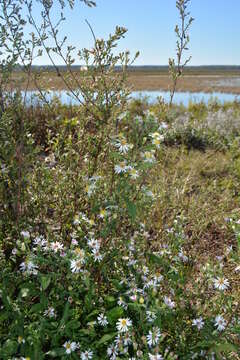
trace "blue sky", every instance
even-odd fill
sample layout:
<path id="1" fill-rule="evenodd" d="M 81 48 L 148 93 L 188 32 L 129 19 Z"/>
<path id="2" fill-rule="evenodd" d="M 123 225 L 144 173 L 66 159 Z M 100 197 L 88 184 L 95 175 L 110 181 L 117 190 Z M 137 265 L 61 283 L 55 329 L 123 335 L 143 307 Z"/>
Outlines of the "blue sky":
<path id="1" fill-rule="evenodd" d="M 174 56 L 176 39 L 174 32 L 174 27 L 178 20 L 178 14 L 175 5 L 175 0 L 97 0 L 97 7 L 91 9 L 78 3 L 74 10 L 66 10 L 66 21 L 61 30 L 68 35 L 69 42 L 79 48 L 92 46 L 93 42 L 90 32 L 84 20 L 87 19 L 91 24 L 97 36 L 106 38 L 110 32 L 113 32 L 116 25 L 127 27 L 128 31 L 125 39 L 121 41 L 119 50 L 127 49 L 134 53 L 139 50 L 140 55 L 135 64 L 140 65 L 167 65 L 169 57 Z M 189 7 L 191 14 L 195 19 L 190 32 L 190 53 L 192 56 L 191 65 L 200 65 L 217 64 L 240 65 L 240 28 L 239 24 L 240 0 L 191 0 Z M 49 60 L 45 57 L 35 63 L 49 64 Z M 57 16 L 53 14 L 53 19 Z"/>

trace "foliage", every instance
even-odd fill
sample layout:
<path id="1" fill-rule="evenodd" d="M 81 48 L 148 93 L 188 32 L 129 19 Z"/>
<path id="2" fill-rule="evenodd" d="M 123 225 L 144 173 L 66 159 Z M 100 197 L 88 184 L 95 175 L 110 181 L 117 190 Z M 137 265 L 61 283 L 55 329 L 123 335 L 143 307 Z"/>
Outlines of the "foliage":
<path id="1" fill-rule="evenodd" d="M 127 30 L 117 27 L 115 33 L 105 40 L 94 39 L 94 49 L 83 49 L 78 56 L 87 63 L 80 87 L 72 88 L 71 83 L 75 81 L 71 69 L 71 48 L 64 57 L 50 19 L 52 2 L 43 2 L 43 28 L 36 25 L 32 16 L 31 3 L 26 1 L 30 23 L 35 28 L 36 34 L 31 43 L 34 49 L 41 47 L 50 54 L 54 51 L 65 58 L 69 68 L 67 73 L 62 75 L 71 95 L 79 100 L 79 106 L 67 108 L 56 101 L 47 101 L 40 84 L 39 104 L 30 106 L 20 91 L 10 92 L 2 98 L 1 130 L 0 215 L 1 276 L 0 353 L 2 359 L 92 359 L 226 359 L 239 353 L 239 305 L 233 273 L 239 271 L 239 247 L 224 247 L 223 256 L 198 265 L 188 250 L 187 218 L 178 212 L 169 226 L 165 223 L 160 234 L 153 220 L 159 195 L 151 183 L 155 170 L 165 159 L 170 122 L 165 104 L 148 109 L 128 103 L 129 91 L 125 85 L 125 70 L 130 61 L 128 52 L 116 55 L 115 48 Z M 57 46 L 48 48 L 44 34 L 48 29 Z M 9 37 L 9 41 L 17 51 L 16 61 L 20 55 L 19 47 Z M 119 62 L 122 66 L 122 72 L 117 74 L 113 68 Z M 33 56 L 23 55 L 30 69 Z M 20 46 L 28 46 L 19 34 Z M 238 220 L 233 219 L 230 224 L 238 227 Z M 65 3 L 59 2 L 62 11 Z"/>

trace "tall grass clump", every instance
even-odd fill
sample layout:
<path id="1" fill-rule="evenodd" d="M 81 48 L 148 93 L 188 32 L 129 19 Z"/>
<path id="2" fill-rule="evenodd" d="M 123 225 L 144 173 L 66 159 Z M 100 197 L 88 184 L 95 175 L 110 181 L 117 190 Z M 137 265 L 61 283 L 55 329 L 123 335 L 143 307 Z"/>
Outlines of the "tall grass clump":
<path id="1" fill-rule="evenodd" d="M 119 26 L 107 40 L 97 38 L 89 23 L 94 42 L 93 48 L 80 50 L 78 55 L 87 68 L 79 85 L 71 66 L 75 49 L 65 45 L 65 38 L 59 41 L 57 29 L 52 24 L 53 1 L 42 1 L 42 24 L 37 24 L 33 15 L 33 3 L 28 1 L 2 0 L 2 28 L 11 57 L 7 56 L 2 65 L 8 79 L 14 79 L 16 65 L 22 61 L 23 68 L 29 79 L 34 79 L 39 89 L 39 103 L 36 108 L 29 106 L 24 92 L 10 89 L 6 80 L 6 91 L 2 92 L 0 171 L 0 237 L 1 255 L 0 296 L 1 302 L 0 325 L 0 358 L 5 359 L 170 359 L 228 359 L 239 354 L 239 309 L 237 288 L 231 274 L 239 271 L 239 247 L 225 247 L 223 256 L 203 264 L 197 264 L 187 249 L 186 218 L 180 214 L 176 215 L 171 225 L 164 228 L 165 242 L 161 240 L 152 220 L 158 195 L 151 187 L 151 176 L 155 167 L 161 162 L 166 148 L 164 143 L 169 126 L 162 122 L 152 110 L 142 108 L 137 115 L 133 104 L 128 104 L 129 89 L 125 85 L 126 68 L 131 62 L 128 52 L 116 54 L 116 47 L 127 31 Z M 70 109 L 54 101 L 48 101 L 37 74 L 31 72 L 35 51 L 40 54 L 45 51 L 50 57 L 57 72 L 68 88 L 69 94 L 79 101 L 79 105 Z M 67 71 L 62 74 L 51 53 L 66 61 Z M 23 35 L 26 22 L 34 29 L 29 41 Z M 116 64 L 121 65 L 122 72 L 115 73 Z M 58 4 L 61 13 L 65 10 L 61 0 Z M 235 219 L 230 223 L 237 226 L 239 220 Z M 61 14 L 59 24 L 65 19 Z M 27 21 L 21 17 L 27 13 Z M 88 5 L 94 5 L 89 1 L 84 1 Z"/>

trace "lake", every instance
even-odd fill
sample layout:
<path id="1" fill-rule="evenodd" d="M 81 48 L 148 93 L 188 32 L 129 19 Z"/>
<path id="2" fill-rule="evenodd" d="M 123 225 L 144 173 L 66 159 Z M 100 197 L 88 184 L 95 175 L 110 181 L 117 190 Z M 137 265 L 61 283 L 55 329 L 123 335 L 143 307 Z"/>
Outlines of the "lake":
<path id="1" fill-rule="evenodd" d="M 179 104 L 188 105 L 190 101 L 191 102 L 198 103 L 202 101 L 202 102 L 207 103 L 212 100 L 216 99 L 220 102 L 222 103 L 237 100 L 235 99 L 240 99 L 240 97 L 234 94 L 217 92 L 210 93 L 198 92 L 194 93 L 184 92 L 176 92 L 174 96 L 173 101 L 174 103 Z M 158 97 L 162 97 L 166 102 L 170 102 L 170 92 L 168 91 L 137 91 L 132 93 L 133 98 L 138 98 L 147 97 L 150 103 L 156 102 Z"/>
<path id="2" fill-rule="evenodd" d="M 190 101 L 196 103 L 201 102 L 207 103 L 216 99 L 221 103 L 227 102 L 231 102 L 235 100 L 240 100 L 240 96 L 234 94 L 217 92 L 210 93 L 198 92 L 193 93 L 185 92 L 175 92 L 173 103 L 178 104 L 188 105 Z M 170 99 L 170 91 L 134 91 L 131 95 L 132 98 L 147 98 L 150 103 L 155 103 L 160 96 L 168 103 Z M 64 104 L 70 104 L 74 105 L 78 103 L 76 100 L 68 95 L 66 91 L 51 91 L 47 97 L 47 98 L 51 98 L 56 95 Z M 35 92 L 29 92 L 29 97 L 37 93 Z"/>

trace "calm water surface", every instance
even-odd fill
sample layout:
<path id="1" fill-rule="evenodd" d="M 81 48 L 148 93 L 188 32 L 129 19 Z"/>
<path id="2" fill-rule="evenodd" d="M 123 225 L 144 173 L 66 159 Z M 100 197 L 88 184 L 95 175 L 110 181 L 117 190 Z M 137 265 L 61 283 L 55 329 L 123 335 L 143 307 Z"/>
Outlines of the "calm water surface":
<path id="1" fill-rule="evenodd" d="M 217 92 L 209 93 L 198 92 L 194 93 L 184 92 L 176 92 L 174 96 L 174 103 L 179 104 L 188 105 L 190 101 L 196 103 L 201 102 L 207 103 L 216 99 L 217 100 L 222 103 L 236 100 L 240 100 L 240 96 L 233 94 Z M 132 98 L 146 98 L 151 103 L 156 102 L 159 97 L 162 97 L 167 103 L 170 99 L 170 91 L 134 91 L 131 95 Z M 49 99 L 55 96 L 57 96 L 62 102 L 66 104 L 70 104 L 74 105 L 79 103 L 75 99 L 68 95 L 66 91 L 60 91 L 56 92 L 52 91 L 48 96 Z M 29 92 L 29 97 L 33 96 L 35 92 Z"/>
<path id="2" fill-rule="evenodd" d="M 191 102 L 197 103 L 202 101 L 205 103 L 207 103 L 212 100 L 216 99 L 220 102 L 223 103 L 229 101 L 233 101 L 239 98 L 234 94 L 216 92 L 212 93 L 208 93 L 198 92 L 194 93 L 184 92 L 176 92 L 174 96 L 173 102 L 177 104 L 179 104 L 188 105 L 190 101 Z M 136 98 L 147 96 L 150 102 L 156 102 L 158 97 L 162 97 L 166 102 L 169 102 L 170 98 L 170 92 L 168 91 L 144 91 L 140 92 L 133 92 L 132 95 L 135 99 Z"/>

